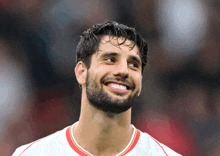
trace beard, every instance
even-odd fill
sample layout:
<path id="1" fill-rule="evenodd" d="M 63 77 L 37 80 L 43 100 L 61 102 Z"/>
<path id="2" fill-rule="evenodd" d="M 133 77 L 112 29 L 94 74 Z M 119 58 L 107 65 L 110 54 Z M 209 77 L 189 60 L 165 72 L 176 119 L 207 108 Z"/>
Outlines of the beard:
<path id="1" fill-rule="evenodd" d="M 98 85 L 92 77 L 90 75 L 88 71 L 87 75 L 86 86 L 86 90 L 87 98 L 92 106 L 107 113 L 109 113 L 118 114 L 126 111 L 132 107 L 135 103 L 137 101 L 138 97 L 139 90 L 137 91 L 136 92 L 133 96 L 131 95 L 126 99 L 122 100 L 116 99 L 114 99 L 104 91 L 103 87 L 99 87 Z"/>

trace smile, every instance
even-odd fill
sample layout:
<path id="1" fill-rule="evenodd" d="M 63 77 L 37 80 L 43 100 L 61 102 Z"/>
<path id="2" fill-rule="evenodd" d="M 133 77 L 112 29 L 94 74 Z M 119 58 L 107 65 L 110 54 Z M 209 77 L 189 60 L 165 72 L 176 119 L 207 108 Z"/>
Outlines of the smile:
<path id="1" fill-rule="evenodd" d="M 127 93 L 130 89 L 130 87 L 123 84 L 110 82 L 111 83 L 107 83 L 106 86 L 112 91 L 118 94 L 120 94 Z"/>
<path id="2" fill-rule="evenodd" d="M 126 90 L 127 90 L 127 87 L 123 85 L 116 84 L 112 83 L 111 82 L 108 86 L 115 89 Z"/>

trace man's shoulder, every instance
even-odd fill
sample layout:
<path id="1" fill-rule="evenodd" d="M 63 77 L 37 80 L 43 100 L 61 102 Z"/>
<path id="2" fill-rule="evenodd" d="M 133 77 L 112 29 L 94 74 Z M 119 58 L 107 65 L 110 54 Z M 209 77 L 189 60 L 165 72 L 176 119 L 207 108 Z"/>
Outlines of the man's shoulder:
<path id="1" fill-rule="evenodd" d="M 141 149 L 147 151 L 148 153 L 150 152 L 154 153 L 154 156 L 157 152 L 160 156 L 160 154 L 171 156 L 169 155 L 176 156 L 181 156 L 181 155 L 177 153 L 173 150 L 167 146 L 161 143 L 157 140 L 147 133 L 143 132 L 140 131 L 141 134 L 140 137 L 137 147 L 137 149 Z"/>
<path id="2" fill-rule="evenodd" d="M 53 151 L 54 150 L 59 146 L 63 144 L 65 144 L 66 139 L 65 138 L 66 129 L 69 127 L 67 127 L 50 135 L 35 141 L 25 145 L 21 146 L 18 148 L 16 150 L 13 154 L 12 156 L 34 155 L 38 155 L 38 153 L 44 151 L 49 150 Z"/>

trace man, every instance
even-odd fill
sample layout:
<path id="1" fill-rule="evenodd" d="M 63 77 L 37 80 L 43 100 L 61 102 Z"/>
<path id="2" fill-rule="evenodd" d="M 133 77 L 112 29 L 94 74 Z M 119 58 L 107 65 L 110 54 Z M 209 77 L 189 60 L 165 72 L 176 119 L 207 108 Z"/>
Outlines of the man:
<path id="1" fill-rule="evenodd" d="M 75 74 L 82 91 L 81 112 L 80 117 L 78 122 L 58 132 L 47 137 L 21 147 L 16 150 L 13 156 L 27 156 L 62 155 L 89 156 L 93 155 L 98 156 L 111 156 L 115 155 L 120 156 L 124 155 L 131 156 L 139 155 L 144 156 L 161 156 L 165 155 L 174 156 L 179 156 L 179 155 L 147 134 L 140 131 L 131 124 L 131 108 L 140 94 L 142 85 L 142 77 L 143 69 L 147 61 L 147 45 L 145 41 L 134 29 L 115 22 L 109 22 L 96 25 L 84 32 L 77 47 L 77 64 L 75 68 Z"/>

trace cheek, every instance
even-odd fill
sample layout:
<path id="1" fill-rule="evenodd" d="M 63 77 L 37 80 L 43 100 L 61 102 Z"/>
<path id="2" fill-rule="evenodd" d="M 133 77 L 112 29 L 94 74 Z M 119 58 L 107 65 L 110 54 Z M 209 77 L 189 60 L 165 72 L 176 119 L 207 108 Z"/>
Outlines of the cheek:
<path id="1" fill-rule="evenodd" d="M 97 80 L 99 80 L 106 76 L 107 75 L 109 75 L 113 72 L 111 71 L 115 71 L 117 69 L 113 66 L 106 66 L 105 64 L 101 64 L 101 65 L 96 66 L 94 70 L 93 69 L 94 73 L 94 74 Z"/>
<path id="2" fill-rule="evenodd" d="M 89 75 L 88 79 L 88 83 L 89 81 L 90 86 L 97 88 L 101 87 L 102 75 L 103 75 L 100 69 L 95 69 L 97 70 L 89 70 L 88 77 Z"/>
<path id="3" fill-rule="evenodd" d="M 137 88 L 141 90 L 142 86 L 142 76 L 140 75 L 138 76 L 136 76 L 135 79 L 137 86 Z"/>

